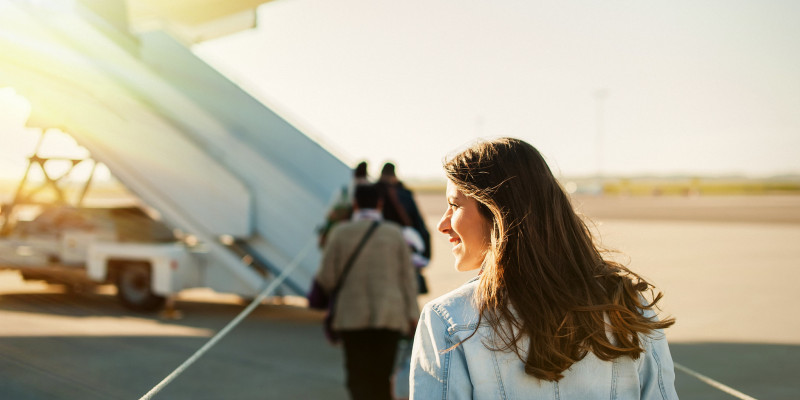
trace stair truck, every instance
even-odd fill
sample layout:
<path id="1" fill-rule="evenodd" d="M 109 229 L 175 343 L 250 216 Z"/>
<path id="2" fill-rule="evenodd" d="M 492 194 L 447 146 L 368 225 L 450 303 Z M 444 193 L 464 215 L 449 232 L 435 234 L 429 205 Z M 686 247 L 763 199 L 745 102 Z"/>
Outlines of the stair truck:
<path id="1" fill-rule="evenodd" d="M 84 269 L 87 277 L 96 282 L 115 282 L 125 305 L 147 309 L 158 307 L 165 297 L 191 287 L 205 287 L 252 298 L 316 237 L 315 227 L 323 218 L 331 196 L 350 180 L 350 168 L 330 152 L 192 52 L 191 42 L 232 28 L 209 16 L 190 26 L 173 15 L 182 11 L 176 5 L 169 15 L 145 15 L 138 20 L 127 14 L 148 1 L 125 0 L 103 1 L 84 0 L 53 7 L 51 2 L 6 2 L 0 8 L 0 87 L 11 87 L 32 104 L 27 126 L 62 129 L 89 151 L 93 160 L 103 163 L 157 218 L 144 223 L 155 229 L 180 233 L 173 237 L 154 234 L 144 240 L 123 240 L 108 233 L 119 218 L 107 230 L 50 232 L 62 245 L 75 244 L 71 258 L 37 251 L 30 243 L 18 243 L 9 251 L 17 255 L 39 254 L 40 259 Z M 315 249 L 302 259 L 297 270 L 279 287 L 277 294 L 304 294 L 318 266 L 320 254 Z M 242 12 L 253 12 L 259 1 L 199 2 L 211 7 L 223 3 L 220 20 L 240 23 Z M 142 212 L 128 210 L 133 215 L 143 220 Z"/>

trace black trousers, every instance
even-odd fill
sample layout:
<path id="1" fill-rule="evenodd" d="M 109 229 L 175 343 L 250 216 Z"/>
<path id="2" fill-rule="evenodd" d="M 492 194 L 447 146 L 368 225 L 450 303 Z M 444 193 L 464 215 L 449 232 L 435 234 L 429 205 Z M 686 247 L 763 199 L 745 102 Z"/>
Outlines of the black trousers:
<path id="1" fill-rule="evenodd" d="M 345 354 L 345 363 L 347 378 L 347 387 L 353 400 L 392 400 L 390 380 L 393 369 L 397 347 L 401 332 L 384 329 L 366 329 L 364 330 L 340 331 Z"/>

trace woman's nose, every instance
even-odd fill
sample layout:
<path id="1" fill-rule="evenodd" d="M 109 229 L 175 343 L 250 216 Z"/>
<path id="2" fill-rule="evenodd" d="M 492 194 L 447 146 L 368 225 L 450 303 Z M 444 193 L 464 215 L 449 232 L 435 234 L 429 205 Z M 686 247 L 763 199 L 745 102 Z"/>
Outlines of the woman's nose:
<path id="1" fill-rule="evenodd" d="M 451 230 L 450 221 L 450 215 L 449 208 L 444 214 L 439 222 L 437 228 L 441 233 L 445 234 L 449 234 L 450 230 Z"/>

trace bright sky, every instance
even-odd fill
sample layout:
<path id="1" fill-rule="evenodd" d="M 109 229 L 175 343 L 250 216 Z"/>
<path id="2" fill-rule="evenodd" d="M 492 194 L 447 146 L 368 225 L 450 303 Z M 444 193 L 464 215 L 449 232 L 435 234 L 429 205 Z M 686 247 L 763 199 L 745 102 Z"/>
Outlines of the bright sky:
<path id="1" fill-rule="evenodd" d="M 745 174 L 757 176 L 800 172 L 800 23 L 800 2 L 789 0 L 636 2 L 632 1 L 471 1 L 279 0 L 259 8 L 259 28 L 198 45 L 196 52 L 351 164 L 367 159 L 374 175 L 385 160 L 395 161 L 401 178 L 441 177 L 441 161 L 446 155 L 479 137 L 514 136 L 526 139 L 540 149 L 555 170 L 563 175 L 610 174 Z M 11 159 L 25 146 L 8 142 L 0 147 L 0 173 L 13 170 Z M 6 107 L 0 115 L 0 129 L 21 129 L 19 118 L 9 117 Z M 0 104 L 11 95 L 0 93 Z"/>
<path id="2" fill-rule="evenodd" d="M 195 50 L 309 131 L 337 149 L 337 153 L 350 164 L 367 158 L 376 172 L 384 160 L 396 160 L 401 176 L 440 176 L 443 156 L 478 137 L 515 136 L 531 141 L 563 175 L 592 174 L 600 168 L 609 174 L 681 173 L 765 175 L 800 171 L 800 1 L 557 1 L 396 1 L 346 0 L 340 1 L 288 0 L 269 3 L 260 8 L 258 29 L 202 44 Z M 595 95 L 600 89 L 608 89 L 601 106 Z M 602 146 L 597 146 L 598 129 L 603 131 Z M 598 147 L 602 149 L 602 160 L 596 156 Z"/>

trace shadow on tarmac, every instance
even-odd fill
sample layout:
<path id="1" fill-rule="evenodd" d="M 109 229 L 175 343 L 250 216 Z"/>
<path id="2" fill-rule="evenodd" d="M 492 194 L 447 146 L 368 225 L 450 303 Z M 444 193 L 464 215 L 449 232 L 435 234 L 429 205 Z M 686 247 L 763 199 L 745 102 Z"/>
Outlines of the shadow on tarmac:
<path id="1" fill-rule="evenodd" d="M 215 334 L 246 307 L 241 304 L 192 301 L 177 301 L 177 307 L 185 317 L 179 320 L 163 320 L 155 313 L 136 313 L 123 308 L 113 296 L 93 293 L 0 293 L 0 314 L 13 315 L 19 322 L 29 318 L 39 324 L 34 335 L 13 336 L 0 326 L 0 399 L 135 399 L 145 394 L 204 344 L 209 337 L 171 335 L 163 336 L 156 330 L 150 335 L 83 336 L 79 334 L 59 335 L 62 318 L 90 322 L 98 318 L 147 326 L 168 325 L 207 329 Z M 154 399 L 347 399 L 340 349 L 327 344 L 322 329 L 322 314 L 302 307 L 282 305 L 261 305 L 213 348 L 157 395 Z M 52 322 L 52 326 L 42 325 L 42 319 Z"/>
<path id="2" fill-rule="evenodd" d="M 156 398 L 181 399 L 261 399 L 308 398 L 347 399 L 340 349 L 326 344 L 321 327 L 322 313 L 296 306 L 280 305 L 262 305 L 201 359 L 162 391 Z M 93 399 L 128 399 L 140 397 L 204 344 L 208 337 L 143 335 L 131 336 L 59 336 L 57 325 L 49 335 L 46 327 L 34 336 L 10 336 L 0 327 L 0 392 L 0 398 L 17 399 L 70 398 Z M 800 399 L 800 384 L 796 373 L 800 366 L 800 346 L 756 343 L 705 343 L 671 343 L 670 348 L 675 362 L 757 399 Z M 245 307 L 241 304 L 197 301 L 177 301 L 177 307 L 185 317 L 179 320 L 162 320 L 154 313 L 136 313 L 123 308 L 112 295 L 92 293 L 0 293 L 0 313 L 29 314 L 38 318 L 52 316 L 82 319 L 89 317 L 108 317 L 206 329 L 216 333 Z M 682 371 L 676 371 L 676 384 L 681 399 L 730 399 L 734 398 Z"/>
<path id="3" fill-rule="evenodd" d="M 800 346 L 796 345 L 752 343 L 724 343 L 702 342 L 700 343 L 670 343 L 670 349 L 675 362 L 757 399 L 781 399 L 792 400 L 800 398 L 800 382 L 797 372 L 800 368 Z M 709 385 L 682 371 L 676 371 L 676 384 L 679 396 L 683 399 L 712 399 L 729 400 L 735 398 L 718 390 L 709 391 Z"/>

